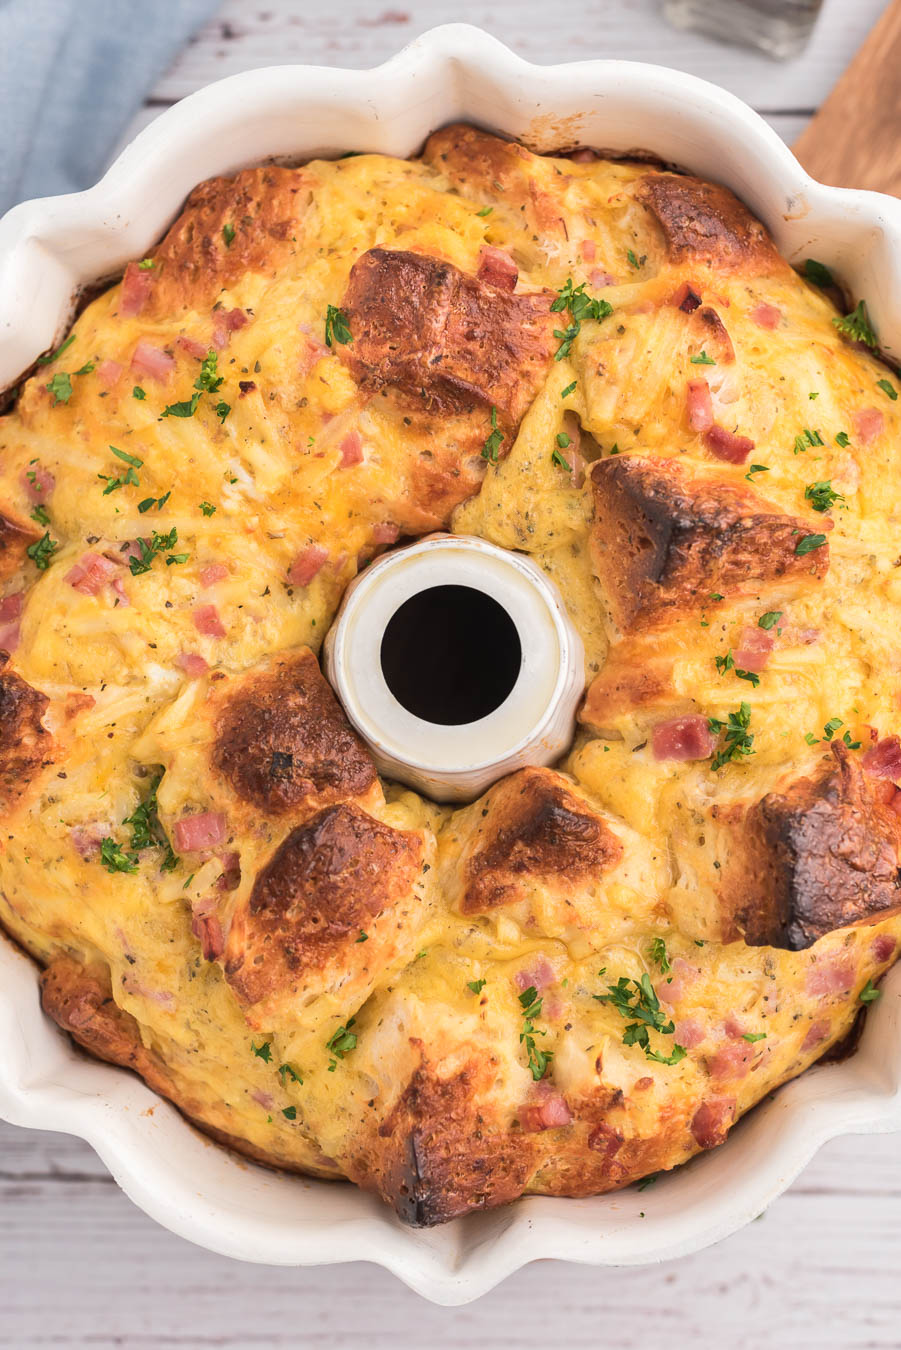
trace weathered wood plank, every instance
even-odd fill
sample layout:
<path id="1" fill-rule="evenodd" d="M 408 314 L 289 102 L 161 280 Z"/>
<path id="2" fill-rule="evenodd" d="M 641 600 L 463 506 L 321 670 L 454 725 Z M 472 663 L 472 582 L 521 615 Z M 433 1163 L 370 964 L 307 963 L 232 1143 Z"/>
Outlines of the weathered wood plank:
<path id="1" fill-rule="evenodd" d="M 147 1219 L 109 1182 L 86 1145 L 66 1137 L 0 1128 L 0 1140 L 4 1177 L 0 1182 L 0 1349 L 27 1350 L 52 1345 L 62 1350 L 214 1346 L 250 1350 L 257 1346 L 373 1350 L 443 1346 L 458 1350 L 514 1350 L 547 1343 L 594 1350 L 601 1342 L 632 1350 L 662 1343 L 684 1350 L 717 1344 L 766 1345 L 768 1350 L 896 1350 L 899 1342 L 897 1256 L 901 1239 L 901 1185 L 896 1138 L 841 1139 L 825 1148 L 797 1184 L 762 1219 L 710 1251 L 659 1267 L 613 1271 L 542 1262 L 520 1272 L 475 1305 L 450 1311 L 427 1305 L 376 1267 L 359 1264 L 337 1268 L 281 1270 L 237 1264 L 185 1244 Z"/>
<path id="2" fill-rule="evenodd" d="M 382 62 L 418 34 L 434 25 L 464 19 L 493 33 L 526 58 L 541 63 L 609 56 L 655 62 L 712 79 L 761 109 L 783 111 L 815 108 L 821 103 L 882 11 L 887 0 L 828 0 L 808 48 L 799 58 L 785 63 L 671 28 L 662 18 L 658 0 L 557 0 L 553 5 L 541 0 L 438 0 L 341 0 L 336 5 L 300 3 L 295 0 L 226 0 L 218 14 L 186 48 L 154 91 L 155 96 L 169 102 L 216 78 L 265 64 L 299 62 L 364 68 Z"/>

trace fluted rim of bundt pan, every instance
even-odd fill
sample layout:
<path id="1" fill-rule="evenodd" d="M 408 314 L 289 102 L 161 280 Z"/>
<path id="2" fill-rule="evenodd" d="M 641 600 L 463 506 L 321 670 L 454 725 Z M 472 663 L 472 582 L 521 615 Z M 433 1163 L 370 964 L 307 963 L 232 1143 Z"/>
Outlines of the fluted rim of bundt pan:
<path id="1" fill-rule="evenodd" d="M 888 350 L 901 355 L 901 203 L 877 193 L 828 188 L 811 181 L 773 130 L 737 98 L 697 78 L 648 64 L 603 60 L 545 67 L 530 65 L 476 27 L 449 24 L 425 34 L 384 65 L 368 72 L 287 65 L 240 74 L 200 90 L 163 114 L 126 149 L 99 184 L 83 193 L 22 203 L 0 221 L 0 388 L 10 386 L 63 333 L 81 289 L 116 273 L 160 238 L 196 182 L 272 158 L 290 161 L 363 149 L 405 156 L 418 151 L 430 131 L 455 120 L 468 120 L 546 151 L 585 144 L 617 152 L 641 149 L 731 187 L 767 225 L 789 261 L 813 255 L 834 268 L 856 296 L 864 295 Z M 630 1190 L 583 1200 L 535 1197 L 426 1231 L 408 1229 L 380 1200 L 349 1185 L 285 1177 L 240 1161 L 202 1136 L 130 1073 L 86 1058 L 41 1013 L 35 964 L 0 939 L 0 1116 L 15 1124 L 76 1134 L 92 1144 L 130 1198 L 155 1219 L 184 1238 L 234 1258 L 279 1265 L 314 1265 L 366 1259 L 381 1264 L 425 1297 L 446 1305 L 469 1302 L 533 1259 L 556 1258 L 601 1265 L 649 1263 L 700 1250 L 755 1218 L 786 1188 L 824 1142 L 839 1134 L 901 1130 L 901 968 L 886 978 L 884 997 L 870 1010 L 859 1048 L 847 1060 L 810 1069 L 742 1119 L 723 1146 L 660 1179 L 651 1191 Z"/>

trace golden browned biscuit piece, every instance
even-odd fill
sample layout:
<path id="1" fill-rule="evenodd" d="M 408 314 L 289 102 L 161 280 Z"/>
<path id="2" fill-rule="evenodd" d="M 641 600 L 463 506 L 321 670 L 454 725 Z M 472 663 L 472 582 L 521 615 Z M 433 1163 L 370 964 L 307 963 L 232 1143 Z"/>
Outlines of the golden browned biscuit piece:
<path id="1" fill-rule="evenodd" d="M 25 565 L 27 548 L 41 537 L 40 532 L 35 530 L 33 526 L 8 514 L 0 513 L 0 583 L 16 575 Z"/>
<path id="2" fill-rule="evenodd" d="M 507 432 L 514 431 L 537 391 L 556 343 L 552 331 L 558 325 L 550 311 L 551 293 L 513 294 L 462 272 L 450 264 L 410 252 L 372 249 L 354 263 L 344 303 L 354 340 L 342 352 L 362 388 L 397 387 L 419 405 L 436 412 L 466 412 L 481 404 L 496 407 L 498 424 Z"/>
<path id="3" fill-rule="evenodd" d="M 213 765 L 239 798 L 264 813 L 278 815 L 316 809 L 348 797 L 363 797 L 378 783 L 374 765 L 360 738 L 353 732 L 309 648 L 276 657 L 243 679 L 220 682 L 213 690 L 215 706 Z"/>
<path id="4" fill-rule="evenodd" d="M 714 596 L 713 604 L 758 590 L 764 583 L 794 583 L 796 588 L 821 578 L 829 567 L 828 542 L 809 552 L 798 552 L 798 543 L 816 529 L 803 519 L 784 514 L 750 488 L 732 481 L 693 474 L 673 461 L 648 460 L 638 456 L 609 458 L 594 465 L 591 474 L 595 510 L 592 555 L 615 625 L 626 631 L 666 617 L 673 619 L 703 598 Z"/>
<path id="5" fill-rule="evenodd" d="M 647 174 L 639 184 L 635 195 L 653 214 L 663 233 L 670 263 L 706 263 L 716 270 L 740 270 L 746 275 L 778 272 L 787 269 L 763 226 L 727 188 L 685 175 L 655 172 Z"/>
<path id="6" fill-rule="evenodd" d="M 621 843 L 605 823 L 585 802 L 566 787 L 565 781 L 546 770 L 524 770 L 501 782 L 487 795 L 481 821 L 473 837 L 465 865 L 461 908 L 464 913 L 481 913 L 521 902 L 531 883 L 551 883 L 562 892 L 589 878 L 597 879 L 619 862 L 623 852 Z"/>
<path id="7" fill-rule="evenodd" d="M 333 983 L 340 985 L 357 977 L 370 980 L 403 949 L 402 930 L 410 909 L 418 903 L 414 888 L 421 870 L 422 842 L 417 834 L 385 826 L 353 804 L 340 803 L 326 808 L 291 831 L 256 878 L 246 904 L 236 910 L 222 958 L 227 978 L 238 997 L 247 1005 L 264 1004 L 267 1010 L 290 1001 L 298 1008 Z M 357 941 L 366 932 L 366 942 Z"/>
<path id="8" fill-rule="evenodd" d="M 2 669 L 6 662 L 5 654 L 0 654 L 0 814 L 6 814 L 24 795 L 41 768 L 50 762 L 53 752 L 53 738 L 41 722 L 50 701 L 47 696 L 32 687 L 12 671 Z"/>

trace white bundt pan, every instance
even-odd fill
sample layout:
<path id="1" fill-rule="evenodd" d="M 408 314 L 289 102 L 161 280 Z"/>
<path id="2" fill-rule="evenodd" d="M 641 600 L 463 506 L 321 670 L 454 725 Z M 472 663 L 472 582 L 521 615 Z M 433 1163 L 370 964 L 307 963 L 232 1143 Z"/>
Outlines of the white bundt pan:
<path id="1" fill-rule="evenodd" d="M 370 72 L 287 66 L 240 74 L 198 92 L 163 114 L 128 147 L 99 184 L 84 193 L 21 204 L 0 221 L 0 387 L 11 384 L 64 332 L 78 288 L 116 273 L 160 238 L 196 182 L 274 157 L 299 160 L 357 149 L 405 156 L 418 151 L 430 131 L 460 118 L 523 140 L 540 151 L 583 143 L 619 152 L 645 148 L 700 175 L 725 182 L 767 223 L 782 251 L 793 261 L 812 255 L 837 269 L 855 295 L 865 297 L 885 345 L 901 356 L 901 202 L 873 193 L 826 188 L 809 179 L 771 128 L 735 97 L 688 75 L 649 65 L 603 60 L 541 68 L 525 63 L 483 31 L 452 24 L 425 34 L 390 62 Z M 18 1125 L 71 1133 L 90 1141 L 129 1196 L 160 1223 L 193 1242 L 235 1258 L 278 1265 L 308 1265 L 364 1260 L 380 1263 L 428 1299 L 450 1305 L 472 1300 L 530 1261 L 547 1257 L 600 1265 L 651 1263 L 695 1251 L 726 1236 L 757 1216 L 787 1187 L 823 1143 L 838 1134 L 901 1130 L 901 968 L 889 973 L 883 998 L 870 1010 L 860 1047 L 846 1062 L 813 1068 L 739 1122 L 725 1145 L 659 1181 L 652 1189 L 584 1200 L 530 1198 L 432 1230 L 410 1230 L 378 1200 L 348 1185 L 288 1178 L 242 1162 L 205 1140 L 134 1076 L 83 1057 L 40 1011 L 36 967 L 8 943 L 0 940 L 0 1116 Z"/>

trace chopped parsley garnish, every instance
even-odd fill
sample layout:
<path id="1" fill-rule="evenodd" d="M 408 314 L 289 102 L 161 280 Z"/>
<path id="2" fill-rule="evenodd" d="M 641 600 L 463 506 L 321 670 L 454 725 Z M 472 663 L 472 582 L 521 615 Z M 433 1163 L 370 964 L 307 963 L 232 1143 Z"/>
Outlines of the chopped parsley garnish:
<path id="1" fill-rule="evenodd" d="M 205 517 L 211 517 L 216 511 L 216 506 L 206 501 L 204 501 L 199 504 L 199 509 Z"/>
<path id="2" fill-rule="evenodd" d="M 369 935 L 363 930 L 359 930 L 359 937 L 355 940 L 356 944 L 364 943 L 369 940 Z"/>
<path id="3" fill-rule="evenodd" d="M 827 542 L 825 534 L 813 534 L 802 537 L 797 543 L 794 551 L 798 555 L 804 555 L 819 548 Z"/>
<path id="4" fill-rule="evenodd" d="M 258 1047 L 251 1041 L 251 1048 L 255 1056 L 261 1059 L 266 1063 L 271 1062 L 271 1041 L 265 1041 Z"/>
<path id="5" fill-rule="evenodd" d="M 640 1192 L 643 1191 L 655 1183 L 658 1179 L 659 1173 L 652 1173 L 638 1181 L 635 1189 Z"/>
<path id="6" fill-rule="evenodd" d="M 94 363 L 89 361 L 73 373 L 78 376 L 90 373 L 95 369 Z"/>
<path id="7" fill-rule="evenodd" d="M 712 366 L 716 365 L 716 361 L 707 354 L 706 350 L 702 349 L 701 353 L 690 358 L 690 363 L 700 365 L 707 365 Z"/>
<path id="8" fill-rule="evenodd" d="M 853 340 L 861 342 L 873 349 L 877 348 L 878 342 L 876 334 L 870 323 L 865 300 L 860 300 L 854 310 L 846 316 L 839 318 L 833 318 L 832 322 L 839 332 Z"/>
<path id="9" fill-rule="evenodd" d="M 810 501 L 813 510 L 821 513 L 827 511 L 837 501 L 845 501 L 843 494 L 832 489 L 830 480 L 819 480 L 808 485 L 805 489 L 805 499 Z"/>
<path id="10" fill-rule="evenodd" d="M 715 718 L 708 719 L 708 728 L 712 734 L 725 733 L 722 747 L 711 760 L 711 769 L 715 772 L 729 762 L 738 762 L 744 757 L 755 753 L 753 749 L 754 734 L 748 732 L 751 718 L 751 706 L 743 701 L 737 711 L 729 713 L 726 722 Z"/>
<path id="11" fill-rule="evenodd" d="M 59 542 L 51 538 L 49 532 L 45 532 L 41 539 L 28 546 L 26 550 L 27 555 L 35 564 L 39 571 L 43 571 L 49 568 L 52 556 L 59 547 Z"/>
<path id="12" fill-rule="evenodd" d="M 282 1109 L 283 1116 L 290 1121 L 295 1121 L 297 1112 L 296 1106 L 292 1105 Z"/>
<path id="13" fill-rule="evenodd" d="M 353 339 L 349 326 L 349 322 L 344 310 L 328 304 L 326 313 L 325 330 L 325 342 L 327 347 L 332 347 L 334 342 L 344 345 L 352 343 Z"/>
<path id="14" fill-rule="evenodd" d="M 122 823 L 132 830 L 131 848 L 136 854 L 150 847 L 162 847 L 165 855 L 160 865 L 161 871 L 173 871 L 179 860 L 159 819 L 157 793 L 164 771 L 160 770 L 151 780 L 147 796 Z"/>
<path id="15" fill-rule="evenodd" d="M 832 739 L 836 731 L 843 726 L 843 720 L 837 717 L 829 719 L 824 725 L 824 736 L 827 741 Z"/>
<path id="16" fill-rule="evenodd" d="M 557 446 L 561 449 L 567 448 L 571 443 L 571 439 L 569 435 L 564 432 L 557 433 L 556 440 Z"/>
<path id="17" fill-rule="evenodd" d="M 898 400 L 898 392 L 888 379 L 882 379 L 877 382 L 877 387 L 881 389 L 893 401 Z"/>
<path id="18" fill-rule="evenodd" d="M 138 401 L 142 401 L 146 399 L 146 394 L 144 389 L 139 386 L 134 386 L 132 392 L 132 397 Z"/>
<path id="19" fill-rule="evenodd" d="M 303 1085 L 303 1078 L 289 1063 L 283 1063 L 278 1070 L 278 1074 L 281 1079 L 283 1089 L 288 1078 L 293 1082 Z"/>
<path id="20" fill-rule="evenodd" d="M 215 407 L 215 413 L 223 424 L 231 410 L 231 405 L 221 400 Z"/>
<path id="21" fill-rule="evenodd" d="M 552 453 L 552 463 L 568 472 L 572 473 L 572 467 L 566 459 L 559 448 L 555 448 Z"/>
<path id="22" fill-rule="evenodd" d="M 103 491 L 103 495 L 108 495 L 114 491 L 127 485 L 140 486 L 136 469 L 143 467 L 143 461 L 139 458 L 130 455 L 111 445 L 109 447 L 111 452 L 128 465 L 124 475 L 117 476 L 102 474 L 98 474 L 98 478 L 104 480 L 107 484 Z"/>
<path id="23" fill-rule="evenodd" d="M 42 365 L 50 364 L 60 356 L 75 340 L 75 333 L 73 332 L 68 336 L 58 348 L 54 351 L 37 359 L 37 364 Z"/>
<path id="24" fill-rule="evenodd" d="M 236 231 L 232 224 L 227 223 L 223 226 L 222 235 L 226 248 L 230 247 L 235 237 Z"/>
<path id="25" fill-rule="evenodd" d="M 155 261 L 150 258 L 145 258 L 138 263 L 139 270 L 149 270 L 155 267 L 156 265 Z"/>
<path id="26" fill-rule="evenodd" d="M 633 250 L 629 249 L 626 254 L 627 259 L 629 263 L 635 270 L 639 270 L 647 260 L 647 255 L 643 255 L 639 258 L 637 258 Z"/>
<path id="27" fill-rule="evenodd" d="M 768 466 L 758 464 L 754 464 L 750 466 L 748 473 L 745 475 L 746 481 L 753 482 L 752 474 L 761 473 L 770 471 Z"/>
<path id="28" fill-rule="evenodd" d="M 612 1004 L 630 1024 L 625 1028 L 622 1039 L 625 1045 L 640 1045 L 647 1058 L 665 1064 L 674 1065 L 684 1058 L 687 1052 L 681 1045 L 674 1044 L 672 1052 L 668 1057 L 650 1047 L 649 1029 L 664 1035 L 672 1035 L 676 1029 L 672 1020 L 667 1020 L 661 1011 L 659 1001 L 651 983 L 649 975 L 645 972 L 638 981 L 621 976 L 615 985 L 608 985 L 608 994 L 591 996 L 597 1001 Z"/>
<path id="29" fill-rule="evenodd" d="M 174 548 L 178 541 L 177 530 L 174 526 L 167 534 L 160 534 L 154 531 L 149 542 L 141 537 L 136 542 L 141 552 L 140 557 L 129 557 L 129 565 L 132 575 L 136 576 L 148 572 L 151 568 L 154 559 L 163 552 Z M 166 557 L 167 565 L 185 562 L 190 555 L 184 553 L 176 555 L 170 554 Z"/>
<path id="30" fill-rule="evenodd" d="M 763 629 L 769 631 L 777 624 L 778 620 L 782 617 L 783 611 L 769 611 L 762 615 L 758 620 L 758 626 Z"/>
<path id="31" fill-rule="evenodd" d="M 805 733 L 805 740 L 808 745 L 814 745 L 819 743 L 819 738 L 815 737 L 811 732 Z"/>
<path id="32" fill-rule="evenodd" d="M 476 213 L 478 217 L 484 218 L 491 214 L 494 208 L 491 206 L 485 206 Z"/>
<path id="33" fill-rule="evenodd" d="M 868 979 L 859 995 L 859 1000 L 861 1003 L 868 1004 L 877 1000 L 881 997 L 882 991 L 876 988 L 873 984 L 872 979 Z"/>
<path id="34" fill-rule="evenodd" d="M 333 1057 L 328 1067 L 328 1072 L 334 1072 L 338 1059 L 342 1059 L 357 1046 L 357 1035 L 349 1030 L 355 1023 L 355 1018 L 351 1017 L 346 1024 L 339 1027 L 333 1034 L 326 1043 L 326 1048 Z"/>
<path id="35" fill-rule="evenodd" d="M 491 422 L 492 430 L 485 442 L 480 456 L 491 464 L 498 464 L 498 452 L 505 435 L 498 427 L 496 407 L 492 405 L 491 414 Z"/>
<path id="36" fill-rule="evenodd" d="M 49 514 L 44 506 L 39 504 L 31 511 L 31 518 L 41 525 L 45 527 L 50 524 Z"/>
<path id="37" fill-rule="evenodd" d="M 483 977 L 482 979 L 467 982 L 467 987 L 476 995 L 480 994 L 486 985 L 486 981 Z"/>
<path id="38" fill-rule="evenodd" d="M 200 392 L 217 393 L 223 383 L 224 377 L 219 375 L 217 370 L 218 356 L 215 350 L 210 348 L 206 356 L 202 361 L 200 373 L 193 387 Z"/>
<path id="39" fill-rule="evenodd" d="M 126 854 L 118 843 L 110 837 L 106 837 L 101 840 L 100 855 L 102 864 L 109 873 L 123 872 L 134 873 L 138 871 L 138 860 L 136 854 Z"/>
<path id="40" fill-rule="evenodd" d="M 850 439 L 847 433 L 843 431 L 835 435 L 835 440 L 838 445 L 843 448 L 847 448 L 850 443 Z"/>
<path id="41" fill-rule="evenodd" d="M 573 342 L 580 330 L 582 322 L 588 318 L 599 322 L 613 313 L 613 308 L 606 300 L 594 298 L 585 293 L 585 283 L 580 283 L 578 287 L 573 287 L 572 278 L 568 278 L 550 307 L 552 312 L 562 312 L 568 308 L 573 322 L 564 330 L 554 330 L 554 335 L 560 342 L 560 346 L 555 354 L 555 360 L 562 360 L 570 354 Z"/>
<path id="42" fill-rule="evenodd" d="M 736 667 L 730 650 L 725 656 L 715 656 L 716 667 L 720 675 L 733 671 L 736 677 L 748 681 L 755 689 L 760 683 L 759 675 L 754 672 Z"/>
<path id="43" fill-rule="evenodd" d="M 57 372 L 45 386 L 53 396 L 52 408 L 61 403 L 68 403 L 73 391 L 70 374 L 64 372 Z"/>
<path id="44" fill-rule="evenodd" d="M 672 968 L 667 953 L 664 939 L 660 937 L 655 937 L 651 943 L 651 955 L 652 959 L 659 967 L 663 973 L 668 973 Z"/>
<path id="45" fill-rule="evenodd" d="M 570 395 L 577 387 L 577 381 L 572 381 L 561 393 L 561 399 L 564 399 Z"/>
<path id="46" fill-rule="evenodd" d="M 524 1015 L 523 1029 L 520 1034 L 520 1043 L 525 1045 L 528 1056 L 528 1065 L 534 1081 L 540 1081 L 544 1076 L 553 1057 L 553 1052 L 539 1049 L 535 1041 L 535 1035 L 546 1035 L 545 1030 L 535 1030 L 534 1022 L 541 1014 L 543 1002 L 534 986 L 531 986 L 518 996 Z"/>
<path id="47" fill-rule="evenodd" d="M 755 1043 L 767 1038 L 767 1033 L 757 1032 L 759 1033 L 744 1033 L 741 1038 L 751 1043 Z"/>
<path id="48" fill-rule="evenodd" d="M 822 263 L 813 259 L 806 259 L 804 265 L 804 275 L 807 280 L 820 287 L 829 287 L 835 284 L 831 271 Z"/>
<path id="49" fill-rule="evenodd" d="M 143 499 L 138 505 L 138 509 L 141 514 L 145 513 L 155 505 L 159 512 L 169 499 L 171 495 L 171 489 L 162 496 L 158 498 L 150 497 Z"/>
<path id="50" fill-rule="evenodd" d="M 166 417 L 187 418 L 193 417 L 201 397 L 201 393 L 196 393 L 188 400 L 183 400 L 166 406 L 160 415 L 161 419 Z"/>

